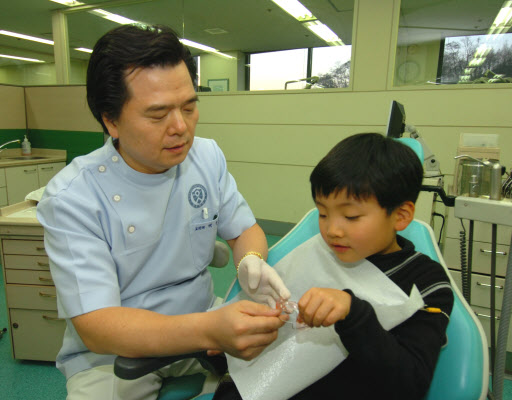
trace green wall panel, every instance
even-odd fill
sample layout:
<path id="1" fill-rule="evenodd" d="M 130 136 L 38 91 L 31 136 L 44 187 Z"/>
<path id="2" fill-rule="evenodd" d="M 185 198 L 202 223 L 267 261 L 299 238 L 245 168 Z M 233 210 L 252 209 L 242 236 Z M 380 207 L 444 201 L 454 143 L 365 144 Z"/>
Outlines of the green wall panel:
<path id="1" fill-rule="evenodd" d="M 67 164 L 75 157 L 87 154 L 103 145 L 103 132 L 71 131 L 33 129 L 28 129 L 28 137 L 33 147 L 38 148 L 58 149 L 67 151 Z"/>
<path id="2" fill-rule="evenodd" d="M 22 140 L 26 131 L 25 129 L 0 129 L 0 145 L 6 142 L 13 140 L 18 139 Z M 15 143 L 13 144 L 8 145 L 4 148 L 21 148 L 20 144 Z"/>

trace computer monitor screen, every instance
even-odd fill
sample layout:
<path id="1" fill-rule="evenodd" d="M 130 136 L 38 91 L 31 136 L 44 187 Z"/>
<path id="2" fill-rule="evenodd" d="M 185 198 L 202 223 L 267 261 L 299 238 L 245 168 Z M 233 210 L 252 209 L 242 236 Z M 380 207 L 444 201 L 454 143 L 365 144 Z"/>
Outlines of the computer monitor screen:
<path id="1" fill-rule="evenodd" d="M 405 123 L 406 117 L 403 105 L 393 100 L 391 104 L 391 111 L 390 109 L 389 119 L 387 127 L 387 137 L 399 138 L 403 135 L 405 128 Z"/>

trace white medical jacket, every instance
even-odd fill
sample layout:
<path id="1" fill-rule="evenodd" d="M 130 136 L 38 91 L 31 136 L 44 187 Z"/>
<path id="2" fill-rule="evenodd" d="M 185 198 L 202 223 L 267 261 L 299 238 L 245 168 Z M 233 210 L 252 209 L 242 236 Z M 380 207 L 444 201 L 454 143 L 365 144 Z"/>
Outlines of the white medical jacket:
<path id="1" fill-rule="evenodd" d="M 50 259 L 51 274 L 56 286 L 59 317 L 67 319 L 67 326 L 62 347 L 57 357 L 57 366 L 68 378 L 83 370 L 113 362 L 115 356 L 94 354 L 87 349 L 74 328 L 70 318 L 102 308 L 117 306 L 141 308 L 168 315 L 202 312 L 209 308 L 214 300 L 212 278 L 207 268 L 213 256 L 214 245 L 217 235 L 226 240 L 235 238 L 257 222 L 228 171 L 224 156 L 215 141 L 196 137 L 187 157 L 182 163 L 161 174 L 145 174 L 134 170 L 126 164 L 115 148 L 111 137 L 103 147 L 83 157 L 78 157 L 51 180 L 37 208 L 37 216 L 45 231 L 45 247 Z"/>

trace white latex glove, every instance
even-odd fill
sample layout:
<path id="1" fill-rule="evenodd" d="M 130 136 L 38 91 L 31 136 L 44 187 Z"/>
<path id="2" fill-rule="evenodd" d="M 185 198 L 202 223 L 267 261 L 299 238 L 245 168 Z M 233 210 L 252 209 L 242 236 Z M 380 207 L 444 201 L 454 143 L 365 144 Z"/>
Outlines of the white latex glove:
<path id="1" fill-rule="evenodd" d="M 246 294 L 250 296 L 255 301 L 259 303 L 264 303 L 270 306 L 271 308 L 275 308 L 276 302 L 281 299 L 288 300 L 290 297 L 290 292 L 286 287 L 276 271 L 263 260 L 255 255 L 248 255 L 242 261 L 239 266 L 238 273 L 238 278 L 240 285 Z"/>

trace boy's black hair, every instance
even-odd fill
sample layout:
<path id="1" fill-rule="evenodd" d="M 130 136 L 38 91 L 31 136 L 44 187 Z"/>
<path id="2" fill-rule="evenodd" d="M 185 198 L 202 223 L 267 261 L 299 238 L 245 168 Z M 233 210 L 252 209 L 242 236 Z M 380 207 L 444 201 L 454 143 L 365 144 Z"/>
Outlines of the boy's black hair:
<path id="1" fill-rule="evenodd" d="M 180 41 L 177 35 L 171 28 L 161 25 L 123 25 L 108 32 L 98 40 L 94 48 L 89 61 L 87 73 L 87 99 L 89 107 L 92 113 L 102 126 L 105 133 L 109 133 L 101 117 L 105 115 L 112 120 L 116 120 L 119 116 L 123 106 L 130 96 L 125 80 L 126 74 L 139 67 L 168 66 L 175 66 L 184 61 L 195 86 L 197 68 L 190 52 Z"/>
<path id="2" fill-rule="evenodd" d="M 338 143 L 317 165 L 310 176 L 310 180 L 313 199 L 319 196 L 327 197 L 346 188 L 347 196 L 352 196 L 358 199 L 366 199 L 375 196 L 380 206 L 390 214 L 399 206 L 406 201 L 416 202 L 421 188 L 423 173 L 423 168 L 418 156 L 409 146 L 377 133 L 363 133 L 351 136 Z"/>

